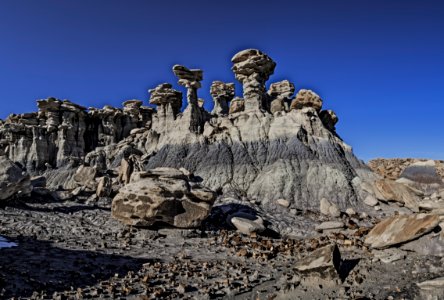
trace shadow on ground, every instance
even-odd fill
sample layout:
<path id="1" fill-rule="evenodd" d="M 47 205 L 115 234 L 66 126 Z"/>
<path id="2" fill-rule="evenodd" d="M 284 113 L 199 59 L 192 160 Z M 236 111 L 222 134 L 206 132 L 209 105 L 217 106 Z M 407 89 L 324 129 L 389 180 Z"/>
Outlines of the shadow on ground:
<path id="1" fill-rule="evenodd" d="M 108 279 L 116 274 L 125 275 L 130 271 L 138 271 L 144 263 L 154 261 L 147 259 L 138 259 L 129 257 L 82 250 L 78 251 L 54 247 L 50 242 L 37 240 L 29 237 L 23 237 L 11 240 L 19 245 L 17 247 L 0 249 L 0 298 L 21 297 L 30 297 L 34 291 L 45 291 L 48 296 L 52 295 L 55 291 L 61 291 L 89 286 Z"/>

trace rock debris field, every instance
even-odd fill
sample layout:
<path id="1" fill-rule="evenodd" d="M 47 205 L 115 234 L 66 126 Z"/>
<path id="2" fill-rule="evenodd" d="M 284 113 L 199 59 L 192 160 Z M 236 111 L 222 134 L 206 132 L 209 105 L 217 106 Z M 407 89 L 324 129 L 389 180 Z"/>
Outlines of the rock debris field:
<path id="1" fill-rule="evenodd" d="M 149 90 L 149 107 L 135 99 L 125 101 L 122 107 L 87 108 L 65 100 L 50 98 L 37 101 L 38 112 L 13 114 L 0 123 L 0 299 L 444 299 L 444 190 L 442 162 L 424 159 L 378 159 L 366 164 L 357 158 L 336 131 L 338 117 L 334 111 L 323 108 L 324 100 L 313 91 L 297 87 L 288 80 L 266 84 L 278 65 L 266 54 L 257 49 L 247 49 L 235 54 L 232 59 L 234 78 L 242 84 L 242 97 L 237 97 L 234 83 L 214 81 L 209 89 L 215 106 L 211 112 L 206 111 L 198 94 L 204 74 L 202 70 L 175 65 L 172 69 L 186 95 L 169 83 L 163 83 Z"/>

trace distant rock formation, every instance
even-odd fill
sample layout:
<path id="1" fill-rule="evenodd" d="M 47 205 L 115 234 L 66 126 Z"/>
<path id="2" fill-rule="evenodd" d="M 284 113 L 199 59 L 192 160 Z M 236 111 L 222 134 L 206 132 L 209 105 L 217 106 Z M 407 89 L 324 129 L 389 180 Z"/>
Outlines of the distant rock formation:
<path id="1" fill-rule="evenodd" d="M 413 173 L 417 173 L 416 177 L 417 179 L 419 169 L 423 170 L 423 175 L 428 177 L 423 179 L 430 181 L 437 182 L 440 178 L 444 181 L 444 161 L 440 160 L 433 160 L 409 158 L 402 158 L 384 159 L 380 158 L 369 161 L 368 165 L 373 171 L 381 176 L 392 180 L 396 180 L 402 177 L 411 179 L 415 180 Z M 428 173 L 425 169 L 429 169 Z M 416 168 L 416 171 L 412 170 Z"/>
<path id="2" fill-rule="evenodd" d="M 279 199 L 287 201 L 290 207 L 318 209 L 320 200 L 325 198 L 342 208 L 352 205 L 359 205 L 371 192 L 362 189 L 361 184 L 376 177 L 367 166 L 353 155 L 351 148 L 342 141 L 335 132 L 336 114 L 330 110 L 322 110 L 323 100 L 313 91 L 300 89 L 294 98 L 295 85 L 287 80 L 271 84 L 267 92 L 265 84 L 269 77 L 275 71 L 276 64 L 269 56 L 259 50 L 249 49 L 237 53 L 232 59 L 234 76 L 243 84 L 243 98 L 235 97 L 234 83 L 213 82 L 210 91 L 215 103 L 212 113 L 206 111 L 198 94 L 204 71 L 177 65 L 173 66 L 173 71 L 178 79 L 178 83 L 187 89 L 187 106 L 181 113 L 182 94 L 166 82 L 150 90 L 150 102 L 157 110 L 142 106 L 142 102 L 133 100 L 125 102 L 123 110 L 110 107 L 87 110 L 68 101 L 62 101 L 52 98 L 38 102 L 39 112 L 28 114 L 10 116 L 0 128 L 1 148 L 8 157 L 31 172 L 46 172 L 52 176 L 50 181 L 61 185 L 65 180 L 55 180 L 51 169 L 68 165 L 85 164 L 95 167 L 100 173 L 110 169 L 118 170 L 123 162 L 131 162 L 127 169 L 148 170 L 159 167 L 186 168 L 202 179 L 204 186 L 225 193 L 233 193 L 240 197 L 246 196 L 271 206 Z"/>
<path id="3" fill-rule="evenodd" d="M 150 129 L 153 109 L 142 105 L 142 101 L 136 100 L 125 101 L 123 110 L 107 106 L 102 109 L 91 108 L 86 112 L 86 108 L 66 100 L 59 100 L 55 98 L 49 98 L 44 100 L 37 100 L 39 112 L 16 115 L 10 115 L 0 127 L 0 146 L 2 151 L 13 161 L 17 162 L 25 169 L 31 173 L 72 164 L 77 164 L 82 161 L 87 153 L 97 148 L 114 144 L 129 136 L 133 129 L 146 126 Z"/>

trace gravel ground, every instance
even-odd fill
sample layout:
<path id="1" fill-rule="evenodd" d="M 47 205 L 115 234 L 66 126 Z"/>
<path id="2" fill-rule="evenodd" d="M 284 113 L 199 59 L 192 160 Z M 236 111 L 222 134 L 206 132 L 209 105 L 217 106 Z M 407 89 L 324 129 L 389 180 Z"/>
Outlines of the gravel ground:
<path id="1" fill-rule="evenodd" d="M 50 202 L 18 203 L 0 209 L 0 235 L 17 244 L 16 247 L 0 249 L 0 299 L 91 299 L 95 298 L 116 299 L 213 299 L 217 298 L 240 299 L 388 299 L 413 299 L 419 295 L 415 283 L 444 274 L 443 261 L 438 258 L 417 256 L 413 253 L 406 253 L 401 259 L 388 263 L 375 259 L 372 254 L 362 243 L 364 228 L 351 228 L 340 233 L 310 234 L 304 239 L 284 239 L 273 235 L 252 237 L 243 236 L 228 228 L 223 228 L 207 223 L 216 220 L 215 216 L 210 217 L 204 228 L 194 230 L 162 229 L 142 229 L 126 227 L 110 217 L 110 199 L 103 199 L 94 205 L 76 202 Z M 310 254 L 312 250 L 331 243 L 337 243 L 341 251 L 343 262 L 338 280 L 324 279 L 300 274 L 293 268 L 299 259 Z"/>

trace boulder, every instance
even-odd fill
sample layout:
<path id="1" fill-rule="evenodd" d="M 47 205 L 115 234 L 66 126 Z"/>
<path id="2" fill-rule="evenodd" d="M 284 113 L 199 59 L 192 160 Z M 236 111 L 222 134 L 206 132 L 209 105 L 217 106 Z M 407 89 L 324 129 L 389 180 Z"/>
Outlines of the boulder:
<path id="1" fill-rule="evenodd" d="M 180 228 L 191 228 L 198 227 L 203 220 L 207 217 L 216 198 L 216 194 L 212 191 L 195 183 L 191 185 L 189 181 L 183 173 L 179 170 L 168 168 L 162 168 L 133 174 L 131 178 L 131 182 L 119 190 L 112 203 L 112 216 L 125 224 L 135 226 L 150 226 L 158 222 L 165 223 Z"/>
<path id="2" fill-rule="evenodd" d="M 32 188 L 30 176 L 26 173 L 9 159 L 5 156 L 0 156 L 0 200 L 5 200 L 10 198 L 13 196 L 27 196 L 31 194 Z"/>
<path id="3" fill-rule="evenodd" d="M 86 187 L 91 189 L 96 190 L 97 184 L 95 180 L 96 174 L 97 176 L 97 170 L 93 167 L 85 166 L 81 165 L 77 170 L 74 176 L 74 180 L 77 184 L 79 186 Z"/>
<path id="4" fill-rule="evenodd" d="M 386 179 L 376 180 L 374 185 L 376 189 L 374 189 L 376 197 L 380 200 L 388 201 L 392 201 L 400 203 L 404 205 L 408 208 L 415 212 L 419 212 L 419 208 L 418 204 L 419 200 L 415 194 L 413 190 L 403 184 L 395 182 L 391 180 Z"/>
<path id="5" fill-rule="evenodd" d="M 320 212 L 325 215 L 330 216 L 335 218 L 340 216 L 341 213 L 338 207 L 334 204 L 328 201 L 327 199 L 323 198 L 322 198 L 320 202 Z"/>
<path id="6" fill-rule="evenodd" d="M 421 255 L 428 256 L 433 256 L 444 257 L 444 236 L 438 233 L 434 233 L 432 232 L 417 239 L 409 242 L 401 246 L 401 249 L 408 251 L 413 251 Z"/>
<path id="7" fill-rule="evenodd" d="M 341 257 L 339 249 L 336 244 L 328 245 L 315 250 L 310 253 L 305 257 L 296 263 L 295 267 L 299 272 L 306 273 L 315 274 L 321 278 L 325 278 L 332 279 L 339 278 L 339 273 L 341 261 Z"/>
<path id="8" fill-rule="evenodd" d="M 379 203 L 377 199 L 372 195 L 367 195 L 364 200 L 364 203 L 369 206 L 373 207 L 377 205 Z"/>
<path id="9" fill-rule="evenodd" d="M 97 188 L 96 193 L 97 197 L 107 197 L 111 195 L 112 189 L 112 180 L 108 176 L 104 176 L 99 179 Z"/>
<path id="10" fill-rule="evenodd" d="M 372 248 L 381 249 L 400 244 L 413 240 L 431 231 L 438 226 L 440 221 L 439 216 L 427 214 L 415 214 L 413 215 L 400 215 L 391 217 L 384 220 L 377 224 L 373 228 L 368 234 L 364 242 Z"/>
<path id="11" fill-rule="evenodd" d="M 230 220 L 231 224 L 235 226 L 238 231 L 244 234 L 249 235 L 253 233 L 259 233 L 264 231 L 265 227 L 263 223 L 263 219 L 260 217 L 256 217 L 252 220 L 247 218 L 237 217 L 232 217 Z"/>
<path id="12" fill-rule="evenodd" d="M 344 227 L 344 223 L 341 221 L 328 221 L 320 224 L 315 227 L 315 230 L 320 231 L 327 231 L 337 229 L 343 229 Z"/>

